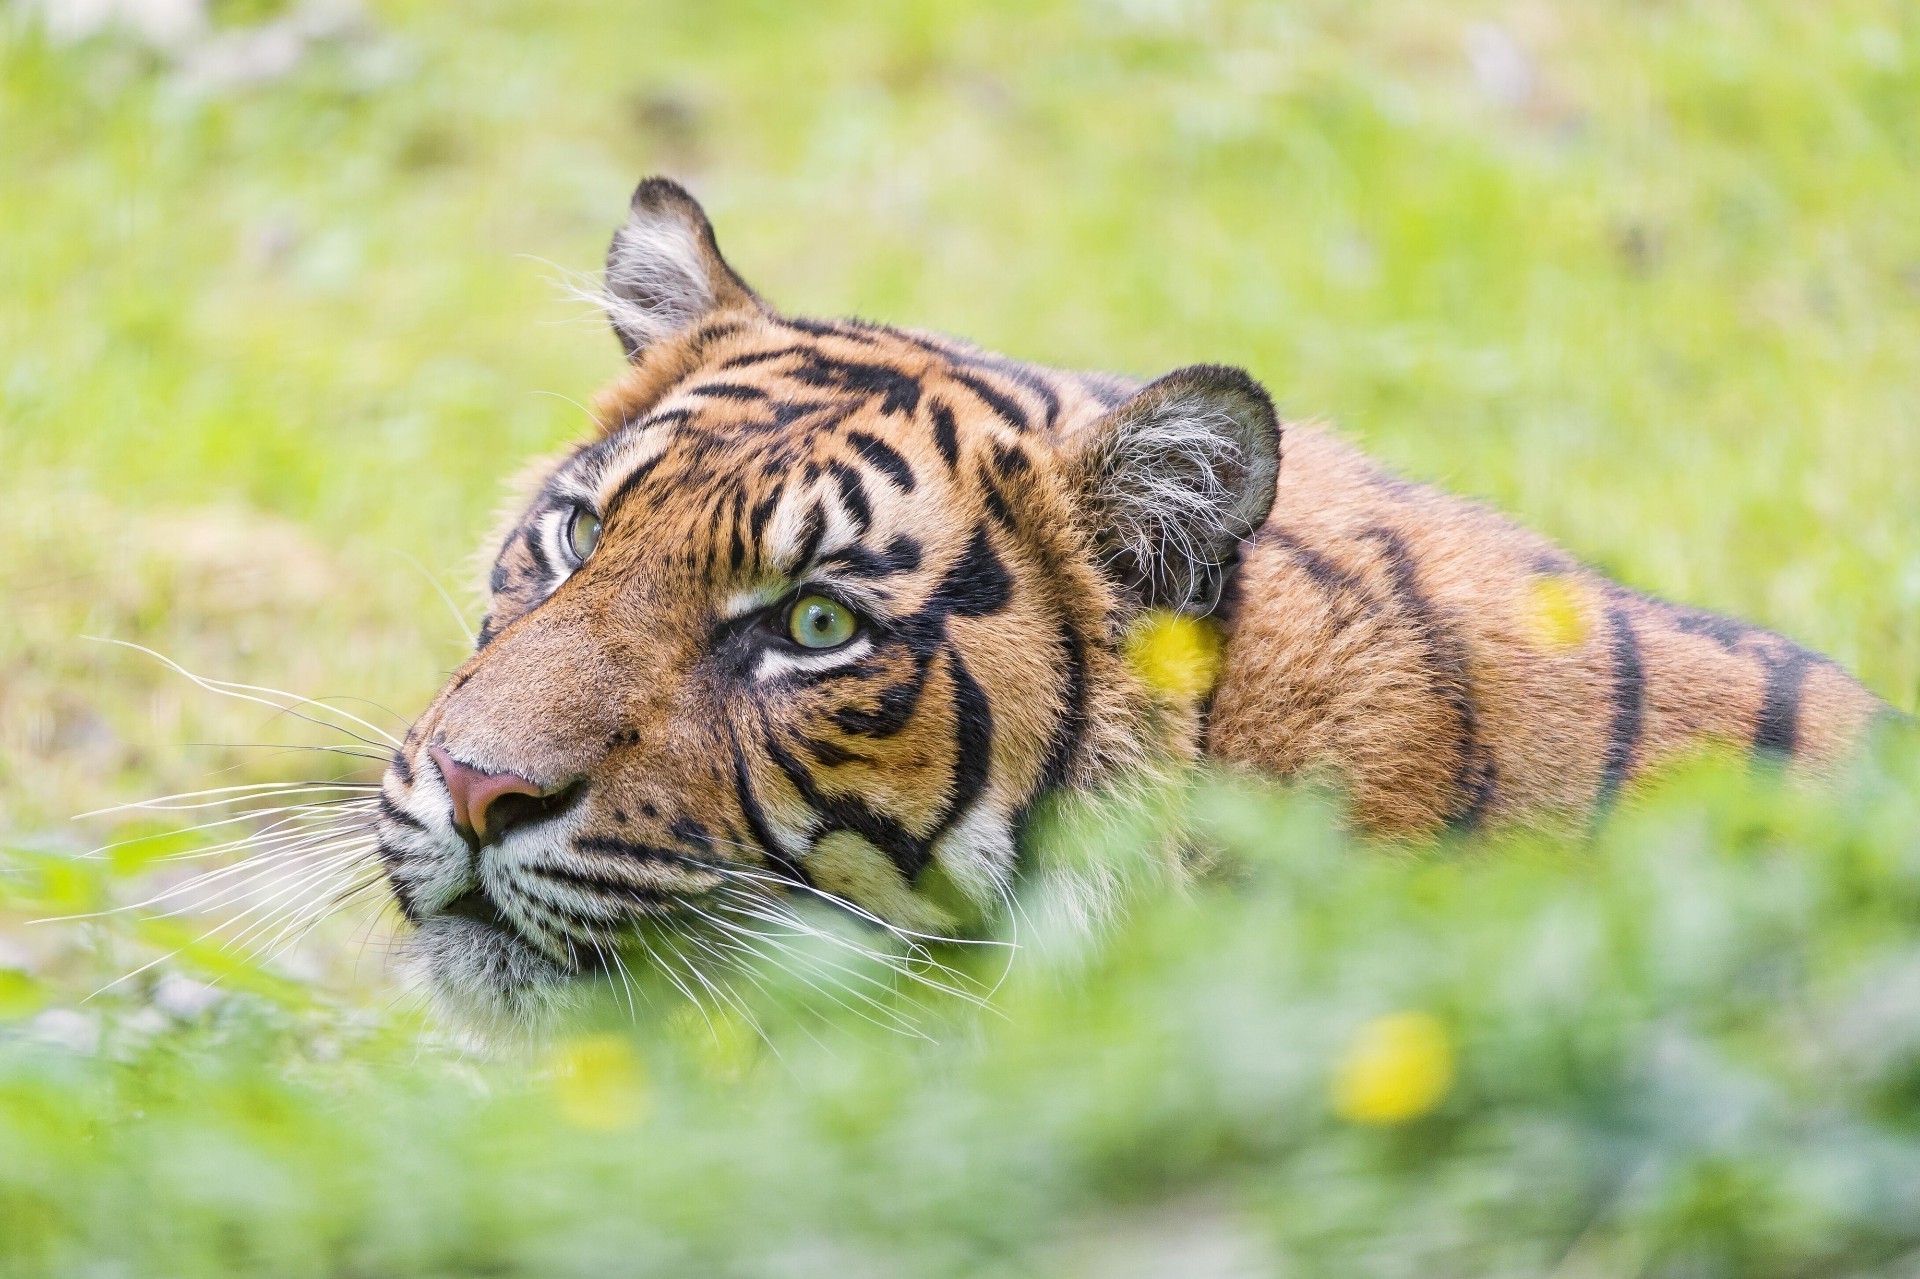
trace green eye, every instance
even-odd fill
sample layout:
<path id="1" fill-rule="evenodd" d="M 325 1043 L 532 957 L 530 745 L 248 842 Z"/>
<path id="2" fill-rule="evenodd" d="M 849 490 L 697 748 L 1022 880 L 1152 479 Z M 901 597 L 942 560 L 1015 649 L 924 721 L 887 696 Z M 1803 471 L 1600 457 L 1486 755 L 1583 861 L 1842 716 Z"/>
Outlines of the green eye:
<path id="1" fill-rule="evenodd" d="M 601 521 L 593 512 L 584 507 L 577 507 L 567 530 L 569 548 L 577 561 L 583 562 L 590 556 L 597 545 L 601 531 Z"/>
<path id="2" fill-rule="evenodd" d="M 835 601 L 819 595 L 808 595 L 795 602 L 788 618 L 788 635 L 795 643 L 809 649 L 831 649 L 846 643 L 853 635 L 857 627 L 856 617 L 849 609 Z"/>

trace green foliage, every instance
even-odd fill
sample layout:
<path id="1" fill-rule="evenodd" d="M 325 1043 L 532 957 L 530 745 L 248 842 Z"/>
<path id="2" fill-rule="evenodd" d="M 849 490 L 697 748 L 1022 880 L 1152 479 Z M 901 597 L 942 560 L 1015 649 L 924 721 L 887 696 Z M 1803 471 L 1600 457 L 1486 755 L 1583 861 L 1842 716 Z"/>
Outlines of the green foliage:
<path id="1" fill-rule="evenodd" d="M 312 5 L 219 2 L 198 42 L 51 38 L 32 5 L 0 10 L 0 964 L 0 1272 L 273 1275 L 1905 1275 L 1920 1258 L 1920 747 L 1898 738 L 1831 795 L 1704 766 L 1617 815 L 1592 843 L 1502 839 L 1412 854 L 1347 841 L 1314 799 L 1205 784 L 1128 807 L 1063 812 L 995 945 L 940 956 L 992 993 L 992 1012 L 913 982 L 866 1005 L 770 968 L 732 1004 L 696 1010 L 654 978 L 634 1009 L 615 991 L 554 1046 L 477 1058 L 414 1010 L 349 919 L 289 965 L 142 912 L 30 927 L 140 899 L 215 839 L 186 812 L 68 816 L 145 794 L 347 773 L 361 763 L 247 744 L 339 744 L 84 635 L 135 641 L 220 678 L 417 708 L 465 647 L 436 583 L 462 581 L 507 474 L 583 429 L 582 402 L 618 358 L 601 321 L 556 298 L 555 273 L 594 267 L 636 177 L 665 169 L 695 187 L 741 272 L 784 307 L 946 328 L 1023 357 L 1145 375 L 1195 359 L 1246 364 L 1293 414 L 1330 416 L 1391 464 L 1509 508 L 1637 587 L 1747 616 L 1833 653 L 1904 709 L 1920 678 L 1920 11 L 1902 0 L 1488 4 L 1088 0 L 1075 4 L 381 4 L 359 23 L 320 22 Z M 304 23 L 299 65 L 254 84 L 220 78 L 206 52 L 266 24 Z M 1166 875 L 1168 840 L 1184 831 L 1210 856 L 1200 885 Z"/>

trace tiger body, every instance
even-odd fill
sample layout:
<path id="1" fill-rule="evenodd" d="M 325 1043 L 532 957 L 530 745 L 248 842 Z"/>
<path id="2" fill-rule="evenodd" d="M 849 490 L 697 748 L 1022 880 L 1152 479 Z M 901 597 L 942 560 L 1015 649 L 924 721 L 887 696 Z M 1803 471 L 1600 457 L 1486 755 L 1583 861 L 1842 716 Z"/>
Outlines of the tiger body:
<path id="1" fill-rule="evenodd" d="M 434 987 L 460 1009 L 522 1019 L 575 977 L 599 970 L 649 922 L 725 931 L 779 893 L 815 893 L 895 929 L 944 935 L 966 927 L 1008 892 L 1029 814 L 1048 795 L 1107 787 L 1138 771 L 1205 757 L 1277 774 L 1328 776 L 1349 794 L 1357 827 L 1400 838 L 1520 821 L 1587 821 L 1662 757 L 1721 740 L 1821 769 L 1841 757 L 1882 704 L 1833 665 L 1771 634 L 1627 593 L 1495 514 L 1384 474 L 1327 431 L 1279 424 L 1261 388 L 1241 371 L 1198 365 L 1147 384 L 1026 365 L 950 339 L 853 321 L 782 317 L 732 274 L 699 207 L 677 186 L 643 183 L 609 257 L 607 305 L 630 363 L 593 406 L 598 432 L 544 472 L 502 538 L 479 648 L 412 727 L 384 779 L 378 836 L 388 878 Z M 1170 611 L 1205 618 L 1225 640 L 1216 684 L 1201 693 L 1170 695 L 1128 663 L 1127 641 L 1144 619 Z"/>

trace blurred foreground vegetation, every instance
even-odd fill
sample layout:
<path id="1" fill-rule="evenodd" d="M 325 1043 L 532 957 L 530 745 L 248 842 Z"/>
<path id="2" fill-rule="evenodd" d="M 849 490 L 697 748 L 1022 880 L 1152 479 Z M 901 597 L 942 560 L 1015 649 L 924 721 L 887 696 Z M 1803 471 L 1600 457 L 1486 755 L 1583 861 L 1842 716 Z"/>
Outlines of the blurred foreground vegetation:
<path id="1" fill-rule="evenodd" d="M 479 1059 L 426 1021 L 384 965 L 385 924 L 354 914 L 269 963 L 143 912 L 61 927 L 25 921 L 136 900 L 199 842 L 177 815 L 70 816 L 150 794 L 314 776 L 316 735 L 86 635 L 146 644 L 200 673 L 412 712 L 460 657 L 475 598 L 470 559 L 509 473 L 580 430 L 582 401 L 617 359 L 600 321 L 557 299 L 556 274 L 593 267 L 638 175 L 673 172 L 706 201 L 731 260 L 781 306 L 949 329 L 1023 357 L 1145 375 L 1196 359 L 1245 364 L 1294 415 L 1330 417 L 1399 469 L 1503 505 L 1634 586 L 1751 618 L 1832 653 L 1903 710 L 1920 688 L 1920 6 L 1885 2 L 1330 3 L 778 4 L 88 4 L 17 0 L 0 11 L 0 1274 L 354 1275 L 1907 1275 L 1920 1267 L 1920 755 L 1896 739 L 1833 796 L 1797 794 L 1728 766 L 1678 776 L 1584 845 L 1513 841 L 1408 854 L 1349 845 L 1313 799 L 1201 787 L 1047 841 L 1044 860 L 1117 867 L 1129 888 L 1112 935 L 1086 937 L 1038 875 L 995 946 L 940 957 L 993 991 L 991 1013 L 920 987 L 841 1002 L 770 970 L 739 1007 L 692 1008 L 666 988 L 525 1055 Z M 1218 879 L 1179 891 L 1140 852 L 1171 826 L 1220 849 Z M 880 1030 L 892 1008 L 927 1037 Z"/>

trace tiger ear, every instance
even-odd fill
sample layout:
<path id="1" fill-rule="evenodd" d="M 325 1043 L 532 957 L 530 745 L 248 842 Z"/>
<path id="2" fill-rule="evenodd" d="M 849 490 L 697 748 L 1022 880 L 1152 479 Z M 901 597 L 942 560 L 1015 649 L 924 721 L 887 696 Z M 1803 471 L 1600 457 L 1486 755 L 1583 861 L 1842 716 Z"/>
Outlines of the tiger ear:
<path id="1" fill-rule="evenodd" d="M 1265 521 L 1274 503 L 1280 459 L 1280 427 L 1269 396 L 1245 371 L 1225 366 L 1198 365 L 1176 370 L 1149 384 L 1080 437 L 1069 467 L 1106 571 L 1142 605 L 1205 615 L 1217 604 L 1241 543 Z"/>
<path id="2" fill-rule="evenodd" d="M 683 187 L 667 178 L 655 177 L 642 181 L 632 195 L 627 222 L 615 232 L 607 257 L 603 303 L 627 358 L 636 359 L 646 348 L 686 330 L 710 313 L 730 309 L 762 309 L 764 304 L 722 258 L 711 225 L 700 205 Z"/>

